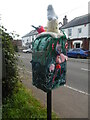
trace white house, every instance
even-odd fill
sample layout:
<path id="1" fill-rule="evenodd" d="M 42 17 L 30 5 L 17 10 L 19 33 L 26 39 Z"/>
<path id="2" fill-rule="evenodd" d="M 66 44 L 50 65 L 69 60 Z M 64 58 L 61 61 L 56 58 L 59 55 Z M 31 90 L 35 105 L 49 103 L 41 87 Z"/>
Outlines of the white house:
<path id="1" fill-rule="evenodd" d="M 85 14 L 87 15 L 80 16 L 75 18 L 66 24 L 61 27 L 60 29 L 62 29 L 67 35 L 69 39 L 68 38 L 69 49 L 72 48 L 83 48 L 88 50 L 89 49 L 90 51 L 90 21 L 89 17 L 90 19 L 90 14 Z"/>
<path id="2" fill-rule="evenodd" d="M 36 30 L 32 30 L 32 31 L 28 33 L 22 37 L 22 46 L 28 48 L 32 48 L 32 41 L 34 41 L 38 33 Z"/>

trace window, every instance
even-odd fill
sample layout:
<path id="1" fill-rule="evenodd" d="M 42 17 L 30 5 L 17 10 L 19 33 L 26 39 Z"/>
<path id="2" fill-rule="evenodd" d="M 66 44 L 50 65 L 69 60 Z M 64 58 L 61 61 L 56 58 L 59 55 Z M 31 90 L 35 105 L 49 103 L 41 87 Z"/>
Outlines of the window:
<path id="1" fill-rule="evenodd" d="M 68 36 L 72 36 L 72 29 L 68 29 Z"/>
<path id="2" fill-rule="evenodd" d="M 81 33 L 82 31 L 82 29 L 80 28 L 78 28 L 78 33 Z"/>

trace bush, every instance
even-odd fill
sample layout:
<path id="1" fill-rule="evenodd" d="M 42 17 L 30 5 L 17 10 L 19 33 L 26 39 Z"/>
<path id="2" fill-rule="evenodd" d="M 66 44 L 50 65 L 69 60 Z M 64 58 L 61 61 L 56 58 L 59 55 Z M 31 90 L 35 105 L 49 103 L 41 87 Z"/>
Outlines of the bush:
<path id="1" fill-rule="evenodd" d="M 0 32 L 2 36 L 1 35 L 2 43 L 2 94 L 3 92 L 2 97 L 3 99 L 6 98 L 11 95 L 14 88 L 17 82 L 18 78 L 18 74 L 17 70 L 16 61 L 15 53 L 12 43 L 13 38 L 7 33 L 3 30 L 0 28 Z"/>
<path id="2" fill-rule="evenodd" d="M 18 46 L 17 45 L 13 45 L 15 52 L 16 52 L 20 51 L 18 50 Z"/>

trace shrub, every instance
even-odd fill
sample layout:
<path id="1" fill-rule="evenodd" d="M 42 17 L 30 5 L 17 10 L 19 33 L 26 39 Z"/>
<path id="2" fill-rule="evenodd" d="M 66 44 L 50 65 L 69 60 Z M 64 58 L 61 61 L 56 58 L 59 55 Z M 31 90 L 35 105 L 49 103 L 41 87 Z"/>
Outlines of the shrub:
<path id="1" fill-rule="evenodd" d="M 15 52 L 18 52 L 18 46 L 17 45 L 13 45 Z"/>
<path id="2" fill-rule="evenodd" d="M 14 88 L 16 84 L 18 79 L 18 75 L 17 70 L 16 61 L 15 52 L 11 41 L 14 39 L 10 36 L 10 35 L 0 28 L 1 37 L 2 41 L 2 94 L 3 92 L 2 97 L 3 99 L 6 98 L 11 95 Z"/>

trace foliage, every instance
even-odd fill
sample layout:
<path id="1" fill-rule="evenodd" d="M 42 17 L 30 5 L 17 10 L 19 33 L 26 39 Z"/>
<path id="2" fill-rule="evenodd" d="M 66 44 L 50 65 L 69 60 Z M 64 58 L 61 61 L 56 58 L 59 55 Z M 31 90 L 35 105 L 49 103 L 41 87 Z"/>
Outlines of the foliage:
<path id="1" fill-rule="evenodd" d="M 7 104 L 3 106 L 3 115 L 2 113 L 3 119 L 11 120 L 9 119 L 16 119 L 23 120 L 21 119 L 28 120 L 39 120 L 41 117 L 41 119 L 44 118 L 46 120 L 47 116 L 47 112 L 46 108 L 42 105 L 41 104 L 38 100 L 36 100 L 34 96 L 33 96 L 31 91 L 25 88 L 22 84 L 18 82 L 18 83 L 15 89 L 11 98 L 12 99 L 8 99 L 7 102 Z M 53 120 L 58 120 L 58 119 L 55 113 L 53 113 L 52 116 Z"/>
<path id="2" fill-rule="evenodd" d="M 6 31 L 1 28 L 0 27 L 0 31 L 2 42 L 2 87 L 3 99 L 6 98 L 11 95 L 14 88 L 17 82 L 18 78 L 17 68 L 16 64 L 16 60 L 15 53 L 12 43 L 13 38 L 7 33 L 6 32 Z"/>
<path id="3" fill-rule="evenodd" d="M 13 45 L 15 52 L 18 52 L 18 46 L 17 45 Z"/>

